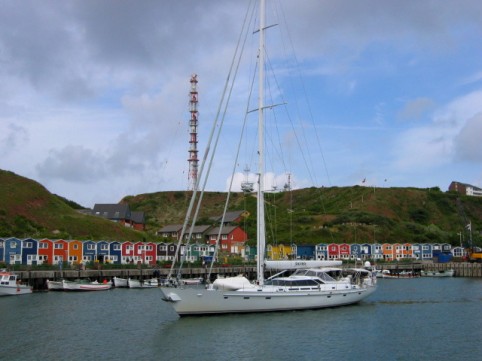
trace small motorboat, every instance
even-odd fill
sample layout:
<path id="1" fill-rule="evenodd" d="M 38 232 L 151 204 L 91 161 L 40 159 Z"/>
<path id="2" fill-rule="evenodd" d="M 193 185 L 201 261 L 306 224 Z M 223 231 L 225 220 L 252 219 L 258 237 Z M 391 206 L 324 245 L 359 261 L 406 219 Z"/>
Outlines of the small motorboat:
<path id="1" fill-rule="evenodd" d="M 18 275 L 14 273 L 8 271 L 3 268 L 0 272 L 0 296 L 20 295 L 27 294 L 32 294 L 32 288 L 28 285 L 24 284 L 18 279 Z"/>

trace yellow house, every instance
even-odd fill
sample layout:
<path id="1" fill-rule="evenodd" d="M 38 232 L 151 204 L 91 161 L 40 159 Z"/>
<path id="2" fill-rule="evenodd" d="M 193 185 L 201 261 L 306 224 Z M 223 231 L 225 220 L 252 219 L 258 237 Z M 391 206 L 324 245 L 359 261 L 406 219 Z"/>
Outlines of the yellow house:
<path id="1" fill-rule="evenodd" d="M 273 260 L 283 260 L 296 258 L 296 250 L 293 246 L 289 245 L 277 244 L 279 245 L 273 245 L 269 244 L 267 247 L 266 251 L 266 255 L 268 259 Z"/>
<path id="2" fill-rule="evenodd" d="M 79 264 L 82 262 L 83 252 L 83 243 L 80 241 L 76 240 L 72 240 L 68 242 L 69 255 L 68 260 L 71 264 Z"/>

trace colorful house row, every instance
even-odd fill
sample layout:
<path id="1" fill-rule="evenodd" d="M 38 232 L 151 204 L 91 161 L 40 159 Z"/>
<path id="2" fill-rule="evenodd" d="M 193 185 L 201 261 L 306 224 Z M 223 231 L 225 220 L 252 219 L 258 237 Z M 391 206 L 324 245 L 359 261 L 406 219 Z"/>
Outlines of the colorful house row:
<path id="1" fill-rule="evenodd" d="M 101 241 L 59 240 L 43 239 L 39 240 L 30 238 L 24 239 L 9 238 L 0 240 L 0 261 L 9 264 L 39 265 L 44 264 L 56 265 L 65 262 L 72 265 L 93 262 L 119 264 L 126 264 L 139 263 L 153 265 L 157 262 L 170 261 L 174 260 L 176 256 L 178 260 L 183 259 L 190 262 L 214 255 L 214 246 L 202 244 L 181 245 L 180 250 L 176 255 L 177 243 L 169 243 Z"/>
<path id="2" fill-rule="evenodd" d="M 181 244 L 179 252 L 177 252 L 177 242 L 163 242 L 159 243 L 145 242 L 93 241 L 36 239 L 30 238 L 24 239 L 12 238 L 0 239 L 0 261 L 9 264 L 39 265 L 44 264 L 60 264 L 64 262 L 71 264 L 78 264 L 90 262 L 121 264 L 138 263 L 154 265 L 158 262 L 163 262 L 183 259 L 187 262 L 194 262 L 212 257 L 214 255 L 216 240 L 219 236 L 219 232 L 205 243 L 199 243 Z M 466 257 L 466 251 L 461 247 L 453 247 L 449 244 L 411 244 L 407 243 L 385 244 L 323 244 L 315 245 L 268 245 L 266 249 L 266 258 L 274 260 L 291 259 L 321 259 L 332 260 L 336 259 L 347 260 L 366 259 L 390 261 L 407 259 L 424 260 L 430 260 L 441 254 L 450 254 L 454 257 Z M 226 254 L 234 254 L 246 260 L 256 260 L 256 247 L 251 247 L 241 242 L 237 244 L 228 240 L 221 240 L 220 251 Z"/>
<path id="3" fill-rule="evenodd" d="M 466 257 L 465 249 L 461 247 L 453 247 L 449 244 L 421 244 L 399 243 L 392 244 L 386 243 L 381 244 L 377 243 L 351 244 L 338 244 L 334 243 L 328 244 L 323 243 L 316 245 L 267 245 L 267 258 L 275 260 L 288 259 L 310 259 L 333 260 L 337 259 L 346 260 L 366 259 L 390 261 L 407 259 L 424 260 L 430 260 L 439 255 L 450 253 L 454 257 Z"/>

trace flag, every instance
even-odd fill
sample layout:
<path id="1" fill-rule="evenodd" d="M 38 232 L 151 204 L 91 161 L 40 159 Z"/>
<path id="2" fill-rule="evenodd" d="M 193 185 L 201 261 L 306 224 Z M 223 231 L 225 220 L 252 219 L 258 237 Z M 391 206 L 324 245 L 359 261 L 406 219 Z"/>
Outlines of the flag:
<path id="1" fill-rule="evenodd" d="M 466 225 L 467 230 L 471 231 L 471 221 L 470 223 Z"/>

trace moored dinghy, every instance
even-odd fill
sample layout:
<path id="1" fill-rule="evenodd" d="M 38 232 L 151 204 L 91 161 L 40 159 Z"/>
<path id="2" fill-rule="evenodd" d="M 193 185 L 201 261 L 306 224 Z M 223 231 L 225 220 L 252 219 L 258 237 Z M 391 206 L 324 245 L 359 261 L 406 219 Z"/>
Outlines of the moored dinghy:
<path id="1" fill-rule="evenodd" d="M 128 287 L 131 288 L 156 288 L 159 286 L 159 282 L 157 278 L 152 278 L 144 280 L 140 280 L 129 278 L 128 281 Z"/>
<path id="2" fill-rule="evenodd" d="M 63 284 L 62 280 L 60 281 L 52 281 L 47 279 L 46 281 L 47 287 L 49 291 L 59 291 L 63 290 Z"/>
<path id="3" fill-rule="evenodd" d="M 124 278 L 114 277 L 113 280 L 114 287 L 119 288 L 125 288 L 129 287 L 128 282 L 128 280 Z"/>
<path id="4" fill-rule="evenodd" d="M 106 282 L 100 283 L 96 281 L 82 280 L 71 281 L 63 280 L 62 283 L 64 291 L 99 291 L 108 290 L 112 288 L 112 284 L 110 282 Z"/>
<path id="5" fill-rule="evenodd" d="M 421 276 L 426 277 L 453 277 L 455 273 L 456 272 L 452 269 L 447 269 L 449 270 L 422 270 L 421 272 Z"/>

